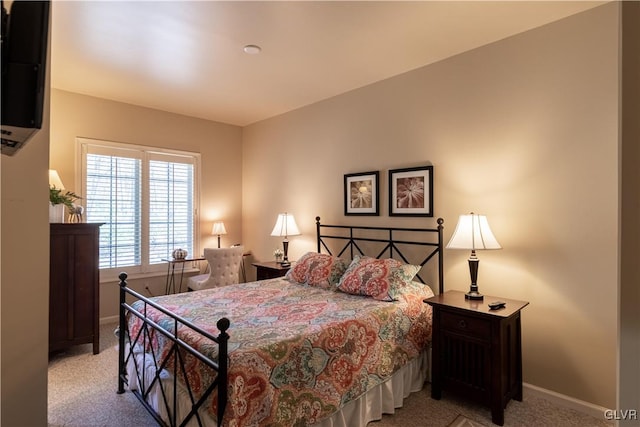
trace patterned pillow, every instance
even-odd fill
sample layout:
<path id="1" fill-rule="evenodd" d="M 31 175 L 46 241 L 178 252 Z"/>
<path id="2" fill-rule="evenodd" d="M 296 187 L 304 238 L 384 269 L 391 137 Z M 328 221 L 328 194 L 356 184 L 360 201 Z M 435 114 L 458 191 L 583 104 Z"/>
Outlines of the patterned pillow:
<path id="1" fill-rule="evenodd" d="M 335 289 L 341 277 L 349 265 L 348 261 L 325 254 L 313 252 L 308 252 L 297 261 L 294 267 L 289 270 L 285 276 L 286 279 L 311 286 L 327 289 Z"/>
<path id="2" fill-rule="evenodd" d="M 411 282 L 413 278 L 419 271 L 421 267 L 408 264 L 403 264 L 395 259 L 377 259 L 373 258 L 356 256 L 351 263 L 347 270 L 341 278 L 338 285 L 338 290 L 351 294 L 371 296 L 375 299 L 385 301 L 392 301 L 397 300 L 403 289 Z"/>

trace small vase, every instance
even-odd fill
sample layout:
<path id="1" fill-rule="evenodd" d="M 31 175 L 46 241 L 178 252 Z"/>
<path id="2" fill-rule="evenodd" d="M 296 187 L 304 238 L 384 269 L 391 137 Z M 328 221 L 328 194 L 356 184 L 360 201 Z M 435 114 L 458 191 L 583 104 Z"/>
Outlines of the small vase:
<path id="1" fill-rule="evenodd" d="M 49 209 L 49 223 L 64 223 L 65 209 L 65 204 L 60 204 L 52 205 L 50 202 Z"/>

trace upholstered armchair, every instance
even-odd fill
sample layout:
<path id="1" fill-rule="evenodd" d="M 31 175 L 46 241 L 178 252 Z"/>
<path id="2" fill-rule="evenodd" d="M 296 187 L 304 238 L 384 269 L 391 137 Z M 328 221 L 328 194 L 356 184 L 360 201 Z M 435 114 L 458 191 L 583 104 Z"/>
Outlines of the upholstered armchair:
<path id="1" fill-rule="evenodd" d="M 209 266 L 209 273 L 190 277 L 187 284 L 188 288 L 193 291 L 229 285 L 239 283 L 239 274 L 243 260 L 244 246 L 235 246 L 230 248 L 204 248 L 204 257 L 207 261 Z"/>

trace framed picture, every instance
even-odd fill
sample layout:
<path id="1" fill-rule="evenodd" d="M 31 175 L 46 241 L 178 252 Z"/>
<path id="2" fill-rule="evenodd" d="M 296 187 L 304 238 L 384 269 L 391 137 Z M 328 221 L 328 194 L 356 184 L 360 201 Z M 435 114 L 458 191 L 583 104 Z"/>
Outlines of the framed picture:
<path id="1" fill-rule="evenodd" d="M 379 204 L 378 189 L 379 171 L 366 172 L 349 174 L 344 174 L 344 193 L 345 215 L 379 215 Z"/>
<path id="2" fill-rule="evenodd" d="M 420 216 L 433 217 L 433 166 L 422 166 L 410 168 L 389 170 L 389 216 Z"/>

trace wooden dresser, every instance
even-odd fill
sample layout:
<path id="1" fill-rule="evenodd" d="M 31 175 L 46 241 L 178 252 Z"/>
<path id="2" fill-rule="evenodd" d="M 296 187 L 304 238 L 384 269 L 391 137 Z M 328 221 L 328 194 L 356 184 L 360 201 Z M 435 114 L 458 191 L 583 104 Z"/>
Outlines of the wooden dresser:
<path id="1" fill-rule="evenodd" d="M 95 223 L 77 223 L 73 224 L 54 223 L 50 225 L 50 284 L 49 307 L 49 352 L 59 350 L 76 344 L 93 343 L 93 354 L 99 353 L 99 227 L 103 224 Z"/>

